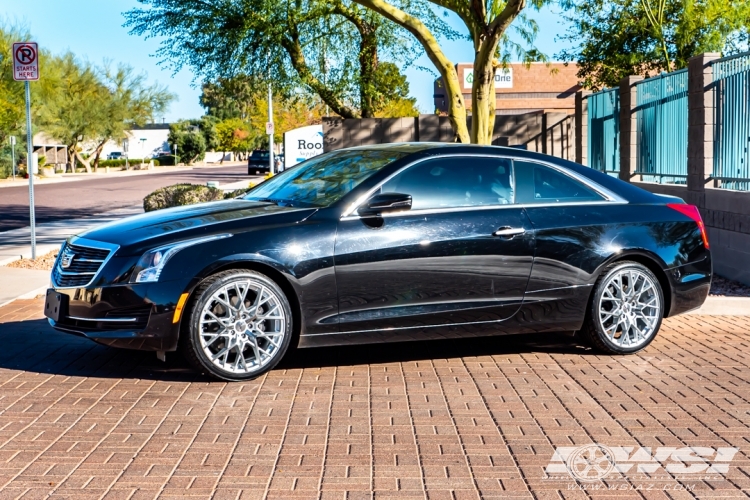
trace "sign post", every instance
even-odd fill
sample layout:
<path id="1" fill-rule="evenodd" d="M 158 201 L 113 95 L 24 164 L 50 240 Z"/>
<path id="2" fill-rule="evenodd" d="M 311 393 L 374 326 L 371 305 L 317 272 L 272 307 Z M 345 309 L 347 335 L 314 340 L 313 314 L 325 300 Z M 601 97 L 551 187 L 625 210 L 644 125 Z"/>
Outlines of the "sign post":
<path id="1" fill-rule="evenodd" d="M 268 91 L 268 121 L 266 124 L 266 132 L 269 136 L 269 171 L 271 175 L 275 175 L 274 168 L 274 128 L 273 117 L 272 94 L 272 88 L 269 82 Z"/>
<path id="2" fill-rule="evenodd" d="M 13 43 L 12 51 L 14 66 L 14 80 L 25 82 L 26 117 L 27 133 L 27 170 L 29 177 L 30 234 L 31 234 L 31 258 L 36 260 L 35 210 L 34 203 L 34 174 L 31 166 L 33 150 L 30 105 L 30 86 L 29 81 L 35 81 L 39 79 L 38 51 L 38 43 L 30 42 Z"/>
<path id="3" fill-rule="evenodd" d="M 16 137 L 14 136 L 10 136 L 10 141 L 12 157 L 12 173 L 13 179 L 15 182 L 16 169 L 15 171 L 16 166 L 15 161 L 15 153 Z"/>

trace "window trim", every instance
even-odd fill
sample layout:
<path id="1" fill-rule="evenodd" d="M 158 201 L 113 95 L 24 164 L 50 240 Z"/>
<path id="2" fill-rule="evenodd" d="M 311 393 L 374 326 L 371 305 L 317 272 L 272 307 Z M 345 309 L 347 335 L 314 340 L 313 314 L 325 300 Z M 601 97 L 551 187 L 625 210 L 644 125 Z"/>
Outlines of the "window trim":
<path id="1" fill-rule="evenodd" d="M 532 203 L 521 203 L 457 207 L 430 209 L 406 210 L 402 212 L 396 212 L 382 215 L 383 218 L 402 216 L 412 214 L 418 215 L 455 212 L 509 208 L 534 208 L 556 206 L 566 206 L 597 205 L 615 203 L 621 204 L 628 203 L 625 199 L 615 193 L 593 181 L 575 172 L 570 172 L 564 168 L 543 160 L 522 158 L 517 156 L 474 153 L 454 153 L 441 155 L 430 156 L 416 160 L 402 167 L 352 202 L 341 215 L 340 220 L 358 220 L 362 218 L 355 211 L 386 183 L 407 169 L 426 161 L 445 158 L 468 157 L 502 159 L 509 160 L 513 162 L 520 161 L 538 164 L 556 171 L 567 176 L 591 189 L 604 198 L 604 200 L 568 202 Z M 515 183 L 517 179 L 514 164 L 512 175 Z M 517 193 L 517 186 L 513 186 Z"/>

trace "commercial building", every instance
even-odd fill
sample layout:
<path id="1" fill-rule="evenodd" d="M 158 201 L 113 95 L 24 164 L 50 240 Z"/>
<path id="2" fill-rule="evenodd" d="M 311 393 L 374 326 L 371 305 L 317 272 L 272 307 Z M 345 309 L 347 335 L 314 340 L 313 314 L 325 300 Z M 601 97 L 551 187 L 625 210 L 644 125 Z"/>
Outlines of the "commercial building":
<path id="1" fill-rule="evenodd" d="M 581 89 L 576 73 L 578 69 L 576 64 L 558 63 L 532 63 L 528 66 L 521 63 L 510 63 L 506 69 L 499 68 L 495 74 L 496 114 L 522 114 L 536 112 L 560 112 L 571 114 L 575 113 L 575 92 Z M 457 68 L 458 76 L 467 109 L 471 109 L 472 101 L 473 63 L 458 63 Z M 438 78 L 434 84 L 434 98 L 435 110 L 441 113 L 447 113 L 448 107 L 442 78 Z"/>

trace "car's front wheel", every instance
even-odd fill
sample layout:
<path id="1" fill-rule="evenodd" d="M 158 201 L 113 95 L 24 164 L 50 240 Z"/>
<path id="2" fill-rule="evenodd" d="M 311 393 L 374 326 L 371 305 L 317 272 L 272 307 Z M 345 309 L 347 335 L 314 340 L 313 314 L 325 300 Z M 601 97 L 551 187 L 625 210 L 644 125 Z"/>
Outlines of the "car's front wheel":
<path id="1" fill-rule="evenodd" d="M 599 350 L 612 354 L 627 354 L 639 351 L 651 343 L 659 331 L 664 314 L 664 301 L 663 292 L 658 279 L 647 267 L 635 262 L 617 262 L 605 269 L 597 283 L 593 292 L 582 333 Z"/>
<path id="2" fill-rule="evenodd" d="M 200 371 L 219 379 L 232 381 L 253 379 L 270 370 L 281 360 L 288 348 L 292 335 L 292 316 L 290 304 L 284 293 L 277 284 L 262 274 L 247 270 L 231 270 L 216 274 L 207 279 L 196 289 L 187 320 L 189 327 L 182 345 L 186 358 Z"/>

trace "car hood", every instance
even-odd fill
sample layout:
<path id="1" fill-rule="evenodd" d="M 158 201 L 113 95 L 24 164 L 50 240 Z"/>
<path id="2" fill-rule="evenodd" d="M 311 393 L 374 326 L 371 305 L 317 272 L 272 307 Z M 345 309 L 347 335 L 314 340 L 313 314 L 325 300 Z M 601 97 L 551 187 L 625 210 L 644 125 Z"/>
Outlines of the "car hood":
<path id="1" fill-rule="evenodd" d="M 119 245 L 122 249 L 117 253 L 122 256 L 140 252 L 144 249 L 181 240 L 224 232 L 229 233 L 243 232 L 261 226 L 298 223 L 313 214 L 317 209 L 278 206 L 274 204 L 236 199 L 224 201 L 206 203 L 160 210 L 129 217 L 102 225 L 77 235 L 79 237 Z"/>

